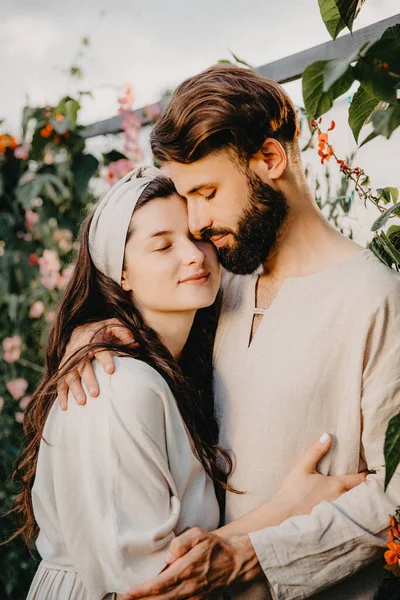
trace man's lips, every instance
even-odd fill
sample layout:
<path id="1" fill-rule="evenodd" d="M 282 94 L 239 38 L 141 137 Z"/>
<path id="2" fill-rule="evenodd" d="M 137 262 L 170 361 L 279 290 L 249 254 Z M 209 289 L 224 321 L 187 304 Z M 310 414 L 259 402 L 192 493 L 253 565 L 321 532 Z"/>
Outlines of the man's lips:
<path id="1" fill-rule="evenodd" d="M 226 239 L 229 234 L 223 234 L 221 235 L 213 236 L 210 238 L 213 243 L 216 247 L 220 247 L 223 246 Z"/>
<path id="2" fill-rule="evenodd" d="M 210 273 L 211 272 L 204 271 L 197 273 L 196 273 L 189 276 L 179 281 L 181 282 L 178 283 L 206 283 L 208 280 Z"/>

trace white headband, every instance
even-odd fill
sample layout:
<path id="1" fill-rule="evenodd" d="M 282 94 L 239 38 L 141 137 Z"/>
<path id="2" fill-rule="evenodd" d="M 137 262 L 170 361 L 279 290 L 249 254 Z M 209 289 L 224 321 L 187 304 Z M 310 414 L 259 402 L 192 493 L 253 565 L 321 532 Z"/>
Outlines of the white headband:
<path id="1" fill-rule="evenodd" d="M 132 215 L 138 200 L 144 190 L 156 177 L 166 176 L 155 167 L 145 166 L 132 170 L 110 189 L 101 201 L 95 211 L 89 230 L 89 249 L 92 260 L 97 269 L 120 285 L 122 272 L 126 238 Z"/>

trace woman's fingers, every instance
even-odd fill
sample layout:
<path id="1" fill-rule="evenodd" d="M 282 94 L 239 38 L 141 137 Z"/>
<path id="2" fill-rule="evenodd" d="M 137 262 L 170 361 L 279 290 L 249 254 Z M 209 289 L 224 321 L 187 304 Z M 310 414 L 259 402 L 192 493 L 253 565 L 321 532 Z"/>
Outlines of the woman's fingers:
<path id="1" fill-rule="evenodd" d="M 187 530 L 178 536 L 174 538 L 169 547 L 166 559 L 167 564 L 170 564 L 191 550 L 195 546 L 205 539 L 206 533 L 202 529 L 195 527 Z"/>
<path id="2" fill-rule="evenodd" d="M 339 477 L 343 485 L 344 491 L 348 491 L 364 482 L 365 482 L 366 478 L 368 474 L 368 471 L 363 471 L 365 472 L 354 474 L 350 474 Z"/>
<path id="3" fill-rule="evenodd" d="M 306 452 L 303 458 L 299 461 L 298 466 L 303 470 L 307 472 L 312 473 L 316 472 L 318 462 L 326 453 L 329 449 L 331 445 L 332 441 L 330 434 L 324 433 L 317 441 L 312 444 Z"/>

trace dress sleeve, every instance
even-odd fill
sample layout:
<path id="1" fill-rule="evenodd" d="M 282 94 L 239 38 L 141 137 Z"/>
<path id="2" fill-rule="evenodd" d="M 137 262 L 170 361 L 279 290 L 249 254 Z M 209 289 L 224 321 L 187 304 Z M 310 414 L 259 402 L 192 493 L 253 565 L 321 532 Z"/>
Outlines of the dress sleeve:
<path id="1" fill-rule="evenodd" d="M 104 464 L 100 474 L 97 458 L 97 476 L 106 480 L 104 496 L 90 498 L 89 491 L 83 494 L 91 505 L 87 513 L 88 523 L 84 525 L 85 533 L 90 536 L 90 557 L 75 544 L 74 557 L 80 577 L 88 588 L 99 597 L 110 592 L 124 593 L 132 586 L 155 576 L 166 566 L 165 556 L 180 515 L 180 502 L 174 481 L 169 468 L 166 435 L 166 418 L 171 418 L 167 408 L 174 399 L 167 385 L 156 372 L 152 376 L 150 366 L 137 367 L 138 362 L 127 359 L 117 359 L 115 375 L 108 376 L 108 394 L 99 400 L 104 404 L 98 409 L 107 411 L 108 417 L 100 420 L 101 428 L 104 423 L 108 430 L 98 431 L 99 441 L 104 448 L 99 450 Z M 96 486 L 90 484 L 88 475 L 87 487 L 93 490 Z M 83 458 L 90 467 L 90 455 Z M 80 552 L 84 560 L 78 560 Z"/>
<path id="2" fill-rule="evenodd" d="M 365 357 L 361 403 L 362 434 L 361 443 L 361 452 L 369 470 L 373 472 L 364 483 L 344 494 L 334 502 L 323 502 L 316 506 L 311 514 L 290 518 L 279 526 L 268 528 L 252 533 L 250 537 L 262 567 L 276 599 L 300 600 L 328 587 L 353 574 L 383 554 L 389 514 L 394 512 L 400 500 L 400 468 L 397 469 L 386 492 L 384 490 L 385 465 L 383 448 L 388 421 L 400 411 L 400 287 L 398 284 L 394 293 L 388 296 L 376 312 L 368 336 Z"/>

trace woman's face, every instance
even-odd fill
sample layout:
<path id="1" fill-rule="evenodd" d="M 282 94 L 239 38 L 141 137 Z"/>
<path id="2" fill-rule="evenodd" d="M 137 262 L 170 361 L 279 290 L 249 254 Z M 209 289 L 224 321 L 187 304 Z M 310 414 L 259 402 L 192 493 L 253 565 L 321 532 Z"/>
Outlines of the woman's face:
<path id="1" fill-rule="evenodd" d="M 125 269 L 122 274 L 121 284 L 124 290 L 133 292 L 133 300 L 140 310 L 163 312 L 174 312 L 191 311 L 211 305 L 215 300 L 220 284 L 220 267 L 215 249 L 211 243 L 194 240 L 188 228 L 188 215 L 185 201 L 175 194 L 169 198 L 153 199 L 133 213 L 131 225 L 134 231 L 125 248 Z"/>

